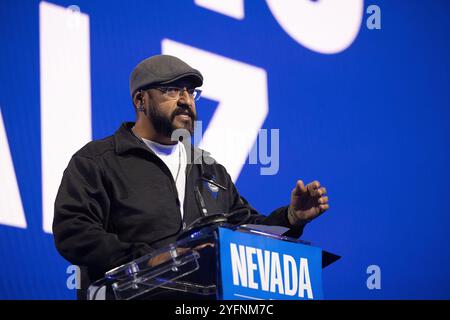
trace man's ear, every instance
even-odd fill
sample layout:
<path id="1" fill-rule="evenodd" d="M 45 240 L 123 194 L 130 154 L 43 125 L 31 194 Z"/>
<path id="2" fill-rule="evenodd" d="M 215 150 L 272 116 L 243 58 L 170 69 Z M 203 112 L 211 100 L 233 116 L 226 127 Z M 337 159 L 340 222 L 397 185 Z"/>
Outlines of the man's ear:
<path id="1" fill-rule="evenodd" d="M 133 103 L 136 108 L 137 108 L 142 105 L 143 101 L 143 94 L 142 90 L 137 90 L 139 91 L 136 91 L 133 97 Z"/>

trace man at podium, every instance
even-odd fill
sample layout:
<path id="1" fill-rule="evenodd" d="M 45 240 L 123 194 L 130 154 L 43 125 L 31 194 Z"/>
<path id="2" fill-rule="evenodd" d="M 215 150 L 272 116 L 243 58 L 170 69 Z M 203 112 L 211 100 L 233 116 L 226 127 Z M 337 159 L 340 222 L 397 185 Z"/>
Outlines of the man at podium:
<path id="1" fill-rule="evenodd" d="M 328 199 L 325 189 L 317 180 L 306 185 L 299 179 L 292 190 L 290 204 L 277 209 L 267 216 L 258 214 L 238 192 L 225 168 L 214 160 L 208 153 L 193 146 L 186 139 L 174 138 L 173 133 L 182 130 L 192 134 L 197 116 L 195 103 L 200 97 L 203 78 L 201 73 L 176 57 L 165 55 L 157 55 L 144 60 L 137 65 L 130 75 L 130 91 L 136 115 L 136 122 L 126 122 L 112 135 L 103 139 L 90 142 L 74 154 L 64 172 L 55 203 L 53 231 L 56 248 L 62 256 L 70 262 L 81 267 L 81 288 L 78 298 L 85 298 L 85 291 L 89 284 L 102 277 L 106 271 L 135 259 L 175 241 L 180 234 L 189 229 L 203 217 L 218 213 L 247 212 L 238 222 L 281 226 L 290 228 L 290 236 L 300 237 L 305 225 L 328 209 Z"/>

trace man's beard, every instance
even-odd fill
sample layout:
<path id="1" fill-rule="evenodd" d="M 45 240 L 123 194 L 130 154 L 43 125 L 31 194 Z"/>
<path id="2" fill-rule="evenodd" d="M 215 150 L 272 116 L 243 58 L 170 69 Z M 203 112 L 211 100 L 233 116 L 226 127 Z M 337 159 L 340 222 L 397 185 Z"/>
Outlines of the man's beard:
<path id="1" fill-rule="evenodd" d="M 169 138 L 171 138 L 173 132 L 177 129 L 184 129 L 188 130 L 191 135 L 194 133 L 194 123 L 196 119 L 196 115 L 192 111 L 190 108 L 177 107 L 172 113 L 169 118 L 160 112 L 156 107 L 150 106 L 149 111 L 149 117 L 152 124 L 156 131 L 156 132 Z M 183 128 L 177 128 L 173 123 L 176 116 L 182 114 L 188 114 L 191 118 L 190 124 L 186 124 Z"/>

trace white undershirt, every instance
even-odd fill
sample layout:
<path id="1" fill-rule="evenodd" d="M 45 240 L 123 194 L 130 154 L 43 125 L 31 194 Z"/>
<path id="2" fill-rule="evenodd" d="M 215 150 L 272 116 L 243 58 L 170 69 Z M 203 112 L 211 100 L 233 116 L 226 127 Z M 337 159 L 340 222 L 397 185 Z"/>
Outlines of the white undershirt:
<path id="1" fill-rule="evenodd" d="M 173 178 L 175 182 L 178 193 L 178 198 L 180 202 L 181 216 L 183 220 L 183 211 L 185 194 L 186 178 L 186 172 L 187 158 L 186 151 L 184 146 L 180 141 L 176 144 L 172 145 L 163 145 L 147 139 L 141 138 L 145 143 L 166 165 L 169 169 L 172 174 Z"/>

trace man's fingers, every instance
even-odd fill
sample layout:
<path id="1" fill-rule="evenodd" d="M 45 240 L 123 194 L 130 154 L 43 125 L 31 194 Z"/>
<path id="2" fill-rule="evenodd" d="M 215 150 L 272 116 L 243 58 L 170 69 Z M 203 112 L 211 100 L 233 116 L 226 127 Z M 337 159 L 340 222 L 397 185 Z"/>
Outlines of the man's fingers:
<path id="1" fill-rule="evenodd" d="M 212 247 L 213 249 L 214 245 L 213 243 L 204 243 L 206 244 L 199 245 L 193 248 L 193 250 L 197 250 L 197 251 L 202 249 L 206 247 Z"/>
<path id="2" fill-rule="evenodd" d="M 307 189 L 304 184 L 302 180 L 298 180 L 297 183 L 297 188 L 303 193 L 307 191 Z"/>
<path id="3" fill-rule="evenodd" d="M 322 213 L 327 210 L 329 209 L 329 205 L 327 204 L 323 204 L 319 205 L 320 212 Z"/>
<path id="4" fill-rule="evenodd" d="M 325 187 L 321 187 L 321 188 L 314 190 L 315 191 L 311 194 L 316 197 L 320 197 L 326 194 L 327 192 Z"/>
<path id="5" fill-rule="evenodd" d="M 295 187 L 292 192 L 294 194 L 299 194 L 307 192 L 307 188 L 305 187 L 303 182 L 302 180 L 298 180 Z"/>
<path id="6" fill-rule="evenodd" d="M 322 196 L 324 197 L 320 197 L 318 200 L 319 204 L 324 204 L 328 203 L 328 197 L 326 196 Z"/>
<path id="7" fill-rule="evenodd" d="M 314 191 L 320 187 L 320 183 L 319 181 L 316 181 L 309 183 L 306 187 L 310 193 L 312 196 L 314 192 Z"/>

